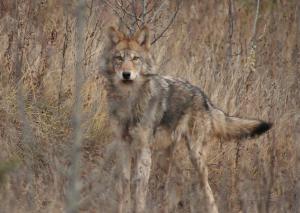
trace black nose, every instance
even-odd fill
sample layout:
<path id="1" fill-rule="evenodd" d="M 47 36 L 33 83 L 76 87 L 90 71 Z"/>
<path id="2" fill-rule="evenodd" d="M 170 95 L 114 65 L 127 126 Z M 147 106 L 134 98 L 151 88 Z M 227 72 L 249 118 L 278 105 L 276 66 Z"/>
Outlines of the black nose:
<path id="1" fill-rule="evenodd" d="M 129 80 L 130 78 L 131 73 L 129 72 L 123 72 L 122 75 L 125 80 Z"/>

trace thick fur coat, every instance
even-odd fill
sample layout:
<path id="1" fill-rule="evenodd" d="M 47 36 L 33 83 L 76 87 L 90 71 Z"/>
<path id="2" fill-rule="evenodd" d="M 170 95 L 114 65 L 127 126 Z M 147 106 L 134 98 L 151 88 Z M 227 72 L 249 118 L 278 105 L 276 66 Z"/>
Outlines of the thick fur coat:
<path id="1" fill-rule="evenodd" d="M 119 144 L 124 147 L 123 167 L 122 171 L 123 177 L 121 181 L 120 194 L 119 212 L 133 211 L 138 212 L 144 212 L 147 189 L 151 166 L 151 150 L 157 147 L 161 147 L 174 149 L 176 143 L 182 141 L 186 143 L 191 160 L 199 177 L 199 182 L 205 193 L 209 212 L 218 212 L 217 207 L 211 190 L 208 183 L 207 172 L 203 147 L 210 137 L 217 137 L 225 139 L 254 137 L 261 134 L 270 129 L 271 124 L 260 120 L 252 119 L 245 119 L 229 116 L 214 106 L 200 88 L 180 79 L 157 74 L 150 52 L 149 32 L 147 28 L 143 28 L 130 37 L 112 27 L 109 34 L 111 42 L 105 53 L 105 65 L 104 74 L 108 82 L 106 87 L 110 118 L 115 140 Z M 131 168 L 135 168 L 134 175 L 135 183 L 130 186 L 131 180 Z M 172 207 L 168 205 L 166 191 L 166 199 L 165 212 L 169 212 Z M 155 140 L 161 135 L 168 135 L 162 140 Z M 172 159 L 172 150 L 167 158 Z M 131 167 L 132 159 L 134 159 L 135 165 Z M 166 171 L 170 172 L 171 164 Z M 129 201 L 133 199 L 133 206 Z"/>

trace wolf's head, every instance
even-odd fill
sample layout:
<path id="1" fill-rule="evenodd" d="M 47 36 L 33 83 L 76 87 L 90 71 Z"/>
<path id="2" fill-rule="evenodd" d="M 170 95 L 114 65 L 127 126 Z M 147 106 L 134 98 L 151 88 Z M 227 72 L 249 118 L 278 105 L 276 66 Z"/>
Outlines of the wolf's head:
<path id="1" fill-rule="evenodd" d="M 134 35 L 130 36 L 126 36 L 123 32 L 119 31 L 112 27 L 110 27 L 109 32 L 109 36 L 111 43 L 107 56 L 106 62 L 108 75 L 109 73 L 115 81 L 119 81 L 123 83 L 133 83 L 141 80 L 152 73 L 152 60 L 149 51 L 150 46 L 149 31 L 147 27 L 145 27 L 137 31 Z"/>

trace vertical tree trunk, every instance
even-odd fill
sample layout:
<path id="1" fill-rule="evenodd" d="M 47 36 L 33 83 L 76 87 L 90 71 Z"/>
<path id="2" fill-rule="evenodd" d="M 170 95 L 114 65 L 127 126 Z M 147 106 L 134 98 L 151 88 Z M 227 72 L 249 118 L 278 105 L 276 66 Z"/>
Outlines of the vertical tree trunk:
<path id="1" fill-rule="evenodd" d="M 75 95 L 75 100 L 72 118 L 74 123 L 73 130 L 73 141 L 71 153 L 71 161 L 69 177 L 69 186 L 67 190 L 67 200 L 66 213 L 74 213 L 79 212 L 79 208 L 78 204 L 80 200 L 80 171 L 81 149 L 82 132 L 81 127 L 81 121 L 82 101 L 81 94 L 80 94 L 83 82 L 83 64 L 84 42 L 84 34 L 83 36 L 84 28 L 84 12 L 85 0 L 78 0 L 77 12 L 76 33 L 77 37 L 75 51 L 76 49 L 75 80 Z"/>

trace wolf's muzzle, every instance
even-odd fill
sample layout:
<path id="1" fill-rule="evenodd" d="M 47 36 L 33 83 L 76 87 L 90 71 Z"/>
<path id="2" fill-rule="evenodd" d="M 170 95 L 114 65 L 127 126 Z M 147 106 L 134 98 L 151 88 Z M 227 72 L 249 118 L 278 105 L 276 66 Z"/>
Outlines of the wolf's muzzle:
<path id="1" fill-rule="evenodd" d="M 123 72 L 122 75 L 123 79 L 126 80 L 130 80 L 131 74 L 130 72 Z"/>

